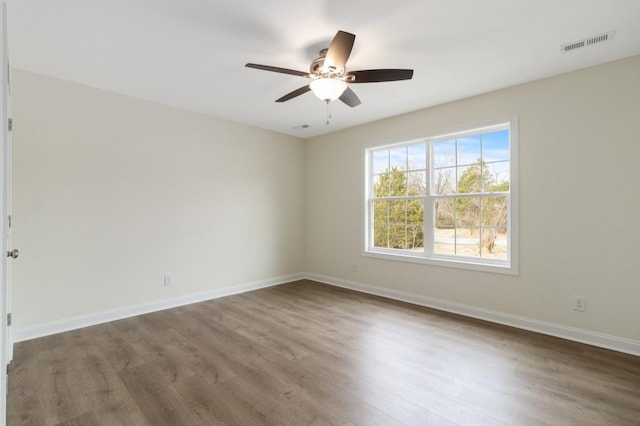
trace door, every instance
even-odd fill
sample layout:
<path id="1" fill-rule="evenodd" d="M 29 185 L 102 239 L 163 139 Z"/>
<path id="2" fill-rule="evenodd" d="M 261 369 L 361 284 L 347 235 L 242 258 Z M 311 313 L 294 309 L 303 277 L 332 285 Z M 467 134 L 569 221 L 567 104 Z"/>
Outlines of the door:
<path id="1" fill-rule="evenodd" d="M 6 421 L 7 378 L 6 371 L 8 363 L 12 357 L 12 350 L 10 326 L 8 315 L 10 311 L 10 262 L 12 258 L 6 256 L 10 249 L 10 214 L 11 208 L 10 204 L 11 198 L 10 184 L 11 174 L 10 115 L 10 85 L 7 40 L 7 14 L 6 1 L 3 0 L 0 15 L 0 60 L 1 64 L 0 76 L 2 80 L 0 87 L 1 99 L 0 112 L 1 126 L 0 136 L 2 146 L 0 150 L 2 171 L 0 175 L 0 196 L 2 204 L 0 216 L 0 227 L 2 231 L 2 251 L 0 251 L 0 260 L 2 265 L 0 279 L 1 283 L 0 296 L 0 370 L 0 421 L 0 426 L 5 425 Z"/>

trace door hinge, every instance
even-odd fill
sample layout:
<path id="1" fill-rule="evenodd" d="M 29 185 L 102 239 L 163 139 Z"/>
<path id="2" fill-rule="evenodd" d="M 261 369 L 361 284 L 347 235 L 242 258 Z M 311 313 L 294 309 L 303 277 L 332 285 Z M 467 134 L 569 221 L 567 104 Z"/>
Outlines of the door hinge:
<path id="1" fill-rule="evenodd" d="M 12 313 L 8 313 L 7 316 L 7 326 L 11 326 L 12 324 Z"/>
<path id="2" fill-rule="evenodd" d="M 13 120 L 14 119 L 10 118 L 8 120 L 8 131 L 12 131 L 13 125 Z"/>
<path id="3" fill-rule="evenodd" d="M 12 224 L 12 216 L 10 215 L 8 215 L 8 228 L 11 228 Z"/>

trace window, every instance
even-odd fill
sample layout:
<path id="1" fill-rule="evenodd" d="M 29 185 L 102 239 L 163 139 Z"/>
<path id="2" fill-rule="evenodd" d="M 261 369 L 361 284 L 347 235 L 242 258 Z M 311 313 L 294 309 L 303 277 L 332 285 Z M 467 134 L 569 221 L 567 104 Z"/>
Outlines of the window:
<path id="1" fill-rule="evenodd" d="M 366 154 L 366 208 L 365 254 L 396 259 L 516 274 L 515 216 L 515 167 L 516 163 L 515 120 L 511 121 L 405 143 L 367 149 Z"/>

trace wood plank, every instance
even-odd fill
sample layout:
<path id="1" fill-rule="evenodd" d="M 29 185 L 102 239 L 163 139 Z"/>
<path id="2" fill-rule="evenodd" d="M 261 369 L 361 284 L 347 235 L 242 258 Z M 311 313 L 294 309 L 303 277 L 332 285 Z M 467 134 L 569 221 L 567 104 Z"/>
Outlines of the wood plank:
<path id="1" fill-rule="evenodd" d="M 501 425 L 523 424 L 640 425 L 640 358 L 550 337 L 308 281 L 301 281 L 122 320 L 16 344 L 9 372 L 8 425 L 205 425 L 218 424 L 333 425 L 456 424 Z"/>

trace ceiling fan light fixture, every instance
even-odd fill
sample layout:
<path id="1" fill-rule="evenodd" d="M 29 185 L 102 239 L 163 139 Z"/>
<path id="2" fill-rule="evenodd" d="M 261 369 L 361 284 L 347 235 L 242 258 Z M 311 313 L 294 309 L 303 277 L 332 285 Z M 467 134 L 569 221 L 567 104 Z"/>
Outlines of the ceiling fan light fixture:
<path id="1" fill-rule="evenodd" d="M 310 87 L 314 94 L 321 100 L 328 102 L 338 99 L 347 88 L 347 82 L 333 78 L 324 77 L 315 80 L 310 83 Z"/>

